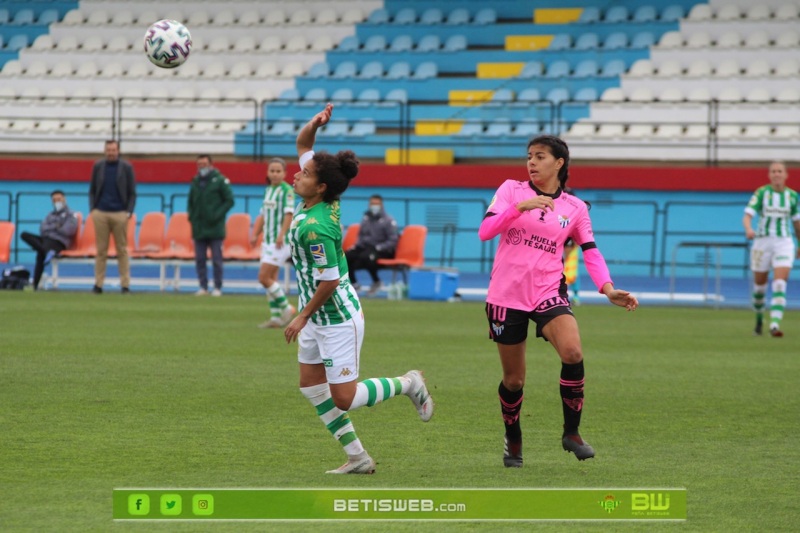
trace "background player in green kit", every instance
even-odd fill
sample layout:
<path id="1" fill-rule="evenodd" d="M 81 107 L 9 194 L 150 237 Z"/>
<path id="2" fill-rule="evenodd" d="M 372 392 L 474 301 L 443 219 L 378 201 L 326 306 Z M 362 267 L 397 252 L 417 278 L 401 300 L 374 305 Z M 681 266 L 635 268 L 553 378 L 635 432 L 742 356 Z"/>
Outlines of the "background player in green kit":
<path id="1" fill-rule="evenodd" d="M 756 315 L 755 335 L 761 335 L 763 330 L 763 318 L 769 270 L 774 270 L 770 308 L 770 334 L 774 337 L 782 337 L 783 333 L 780 327 L 786 303 L 787 282 L 795 256 L 800 256 L 791 234 L 790 221 L 794 226 L 796 235 L 800 237 L 800 213 L 798 209 L 798 194 L 785 185 L 788 174 L 785 164 L 777 160 L 769 165 L 769 177 L 770 183 L 757 189 L 746 206 L 743 221 L 746 237 L 754 240 L 751 252 L 751 269 L 754 274 L 752 300 Z M 753 217 L 758 215 L 758 230 L 753 230 L 752 225 Z"/>
<path id="2" fill-rule="evenodd" d="M 260 283 L 266 288 L 269 301 L 270 317 L 258 327 L 264 328 L 282 327 L 288 324 L 295 312 L 295 308 L 291 306 L 281 285 L 278 281 L 279 269 L 289 260 L 291 251 L 288 241 L 288 233 L 295 205 L 295 196 L 292 187 L 285 182 L 286 164 L 282 158 L 272 158 L 269 162 L 267 172 L 267 185 L 259 219 L 263 224 L 256 224 L 256 229 L 251 241 L 253 246 L 263 237 L 261 250 L 260 267 L 258 278 Z"/>
<path id="3" fill-rule="evenodd" d="M 349 280 L 347 263 L 342 247 L 339 198 L 358 173 L 359 163 L 353 151 L 340 151 L 336 155 L 312 151 L 317 129 L 329 122 L 333 109 L 333 104 L 327 104 L 324 110 L 313 117 L 299 132 L 296 143 L 301 169 L 295 176 L 294 190 L 303 201 L 296 209 L 290 231 L 292 257 L 297 275 L 299 295 L 299 312 L 284 331 L 287 342 L 297 341 L 301 392 L 314 406 L 320 418 L 348 455 L 348 462 L 328 474 L 369 474 L 375 471 L 375 462 L 363 448 L 347 412 L 366 405 L 371 406 L 402 393 L 410 398 L 423 421 L 431 420 L 434 405 L 420 371 L 414 370 L 396 378 L 374 378 L 358 382 L 360 354 L 364 335 L 364 319 L 360 301 Z"/>

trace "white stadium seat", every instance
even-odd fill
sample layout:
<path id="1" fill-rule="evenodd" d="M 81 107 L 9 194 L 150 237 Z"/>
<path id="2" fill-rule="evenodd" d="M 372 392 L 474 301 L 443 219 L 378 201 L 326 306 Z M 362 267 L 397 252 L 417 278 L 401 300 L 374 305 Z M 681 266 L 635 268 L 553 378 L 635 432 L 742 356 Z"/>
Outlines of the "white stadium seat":
<path id="1" fill-rule="evenodd" d="M 176 77 L 187 79 L 194 78 L 198 78 L 200 75 L 200 66 L 197 62 L 193 61 L 187 61 L 187 63 L 183 64 L 180 68 L 174 69 L 176 72 Z"/>
<path id="2" fill-rule="evenodd" d="M 645 77 L 652 76 L 654 72 L 654 68 L 652 62 L 647 59 L 640 59 L 634 62 L 627 74 L 631 77 Z"/>
<path id="3" fill-rule="evenodd" d="M 628 96 L 628 100 L 635 102 L 645 102 L 643 103 L 651 102 L 655 100 L 652 90 L 648 87 L 636 87 Z"/>
<path id="4" fill-rule="evenodd" d="M 78 9 L 74 9 L 67 12 L 61 22 L 62 25 L 71 26 L 80 25 L 84 23 L 85 17 L 83 13 Z"/>
<path id="5" fill-rule="evenodd" d="M 250 9 L 242 13 L 238 20 L 240 26 L 256 26 L 260 24 L 262 19 L 261 15 L 258 11 L 254 9 Z"/>
<path id="6" fill-rule="evenodd" d="M 210 18 L 207 12 L 203 10 L 197 10 L 190 13 L 186 24 L 188 28 L 192 28 L 206 26 L 210 23 Z"/>
<path id="7" fill-rule="evenodd" d="M 336 24 L 338 20 L 338 16 L 335 10 L 331 8 L 323 8 L 318 12 L 314 21 L 318 25 L 327 25 Z"/>
<path id="8" fill-rule="evenodd" d="M 742 39 L 738 32 L 734 31 L 725 32 L 717 38 L 716 43 L 717 47 L 734 48 L 739 48 L 742 43 Z"/>
<path id="9" fill-rule="evenodd" d="M 785 125 L 779 125 L 775 127 L 773 134 L 776 138 L 787 139 L 800 139 L 800 125 L 790 124 L 792 125 L 787 124 Z"/>
<path id="10" fill-rule="evenodd" d="M 307 9 L 299 9 L 293 13 L 292 13 L 289 19 L 288 24 L 298 26 L 307 26 L 311 24 L 312 19 L 311 12 Z"/>
<path id="11" fill-rule="evenodd" d="M 126 51 L 130 48 L 130 44 L 125 36 L 121 35 L 116 35 L 110 39 L 106 46 L 106 50 L 110 52 L 122 52 Z"/>
<path id="12" fill-rule="evenodd" d="M 683 69 L 679 61 L 675 60 L 667 60 L 660 64 L 658 68 L 657 75 L 660 77 L 676 77 L 682 75 Z"/>
<path id="13" fill-rule="evenodd" d="M 601 101 L 606 102 L 620 102 L 625 100 L 625 95 L 622 89 L 617 87 L 612 87 L 607 89 L 602 93 L 601 97 Z"/>
<path id="14" fill-rule="evenodd" d="M 252 69 L 250 65 L 247 61 L 242 61 L 234 64 L 231 68 L 227 76 L 228 77 L 234 79 L 239 79 L 249 77 L 252 73 Z"/>
<path id="15" fill-rule="evenodd" d="M 262 52 L 274 52 L 280 50 L 282 46 L 282 42 L 280 37 L 275 35 L 269 35 L 262 40 L 259 45 L 259 50 Z"/>
<path id="16" fill-rule="evenodd" d="M 257 78 L 271 78 L 276 77 L 278 73 L 278 69 L 277 64 L 273 61 L 265 61 L 260 63 L 256 69 L 254 76 Z"/>
<path id="17" fill-rule="evenodd" d="M 716 67 L 715 75 L 719 77 L 736 77 L 740 76 L 741 72 L 741 68 L 738 63 L 735 59 L 727 59 L 718 63 Z"/>
<path id="18" fill-rule="evenodd" d="M 132 12 L 128 10 L 120 10 L 113 14 L 111 23 L 114 27 L 125 26 L 131 26 L 134 22 L 134 18 Z"/>
<path id="19" fill-rule="evenodd" d="M 768 6 L 764 4 L 757 4 L 750 7 L 747 11 L 745 17 L 749 21 L 758 21 L 765 20 L 769 19 L 771 14 Z"/>
<path id="20" fill-rule="evenodd" d="M 174 20 L 186 24 L 186 18 L 182 10 L 175 8 L 171 8 L 166 12 L 164 14 L 163 19 Z"/>
<path id="21" fill-rule="evenodd" d="M 342 16 L 341 20 L 342 24 L 356 24 L 360 22 L 364 21 L 365 17 L 364 13 L 360 8 L 356 7 L 352 7 L 345 10 Z"/>
<path id="22" fill-rule="evenodd" d="M 233 11 L 226 9 L 224 9 L 215 14 L 213 24 L 216 26 L 226 26 L 233 25 L 235 21 L 235 17 Z"/>
<path id="23" fill-rule="evenodd" d="M 41 120 L 37 126 L 37 130 L 42 133 L 54 133 L 60 130 L 62 125 L 61 121 L 53 119 L 49 119 L 45 120 Z"/>
<path id="24" fill-rule="evenodd" d="M 594 136 L 596 132 L 596 125 L 589 123 L 576 122 L 570 129 L 568 133 L 569 136 L 578 137 L 584 137 L 588 138 Z"/>
<path id="25" fill-rule="evenodd" d="M 707 102 L 712 99 L 710 91 L 707 87 L 696 87 L 691 90 L 687 96 L 687 100 L 691 102 Z"/>
<path id="26" fill-rule="evenodd" d="M 800 43 L 800 34 L 797 32 L 791 31 L 787 31 L 778 35 L 775 39 L 775 47 L 790 48 L 797 47 Z"/>
<path id="27" fill-rule="evenodd" d="M 792 20 L 798 18 L 798 9 L 800 8 L 797 4 L 791 3 L 786 2 L 776 10 L 774 15 L 776 20 Z"/>
<path id="28" fill-rule="evenodd" d="M 22 63 L 18 60 L 12 59 L 5 63 L 0 74 L 4 77 L 13 77 L 21 75 L 23 72 Z"/>
<path id="29" fill-rule="evenodd" d="M 108 24 L 110 19 L 108 13 L 104 10 L 97 10 L 91 12 L 86 19 L 86 24 L 92 26 L 104 26 Z"/>
<path id="30" fill-rule="evenodd" d="M 98 68 L 96 64 L 92 61 L 88 61 L 83 63 L 79 65 L 74 75 L 79 78 L 91 78 L 97 76 L 98 72 Z"/>
<path id="31" fill-rule="evenodd" d="M 149 77 L 151 73 L 151 68 L 147 62 L 137 61 L 132 64 L 128 69 L 126 73 L 126 77 L 135 79 L 139 79 Z"/>
<path id="32" fill-rule="evenodd" d="M 665 87 L 660 94 L 659 92 L 658 100 L 665 102 L 679 102 L 684 100 L 684 96 L 681 90 L 677 87 Z"/>
<path id="33" fill-rule="evenodd" d="M 304 73 L 304 69 L 303 65 L 297 62 L 291 62 L 284 66 L 281 70 L 279 76 L 282 78 L 294 78 L 303 74 Z"/>
<path id="34" fill-rule="evenodd" d="M 231 49 L 231 45 L 227 37 L 223 36 L 216 36 L 209 42 L 207 47 L 207 51 L 212 52 L 226 52 Z"/>
<path id="35" fill-rule="evenodd" d="M 689 36 L 686 41 L 686 46 L 689 48 L 703 48 L 711 46 L 711 36 L 707 32 L 701 31 L 696 31 Z"/>
<path id="36" fill-rule="evenodd" d="M 25 71 L 26 76 L 36 77 L 47 76 L 48 70 L 47 63 L 43 60 L 38 60 L 33 62 L 28 65 Z"/>
<path id="37" fill-rule="evenodd" d="M 226 70 L 224 63 L 220 62 L 214 62 L 206 66 L 203 71 L 203 78 L 220 78 L 225 76 Z"/>
<path id="38" fill-rule="evenodd" d="M 72 35 L 67 35 L 60 38 L 56 43 L 56 48 L 58 51 L 67 52 L 73 51 L 78 49 L 79 44 L 76 36 Z"/>
<path id="39" fill-rule="evenodd" d="M 797 76 L 800 72 L 800 67 L 798 66 L 798 62 L 793 59 L 787 59 L 782 61 L 776 66 L 775 71 L 775 75 L 781 77 L 790 77 Z"/>
<path id="40" fill-rule="evenodd" d="M 659 41 L 658 46 L 662 48 L 679 48 L 683 46 L 684 40 L 683 35 L 678 31 L 669 31 L 664 34 Z"/>
<path id="41" fill-rule="evenodd" d="M 102 50 L 104 46 L 104 43 L 100 36 L 94 35 L 89 35 L 81 44 L 81 51 L 86 52 L 96 52 Z"/>
<path id="42" fill-rule="evenodd" d="M 688 67 L 686 73 L 687 76 L 692 77 L 706 77 L 710 76 L 712 71 L 712 67 L 710 61 L 703 59 L 699 59 L 692 61 Z"/>
<path id="43" fill-rule="evenodd" d="M 770 75 L 772 71 L 771 67 L 767 61 L 763 59 L 758 59 L 750 62 L 747 66 L 745 70 L 745 77 L 766 77 Z"/>
<path id="44" fill-rule="evenodd" d="M 286 43 L 285 50 L 288 52 L 300 52 L 304 51 L 308 48 L 308 44 L 306 38 L 303 34 L 296 34 L 289 38 L 289 39 Z"/>
<path id="45" fill-rule="evenodd" d="M 800 102 L 800 89 L 792 87 L 781 89 L 776 96 L 776 100 L 779 102 Z"/>
<path id="46" fill-rule="evenodd" d="M 748 92 L 745 96 L 745 101 L 750 102 L 760 103 L 769 102 L 772 100 L 770 92 L 765 88 L 761 87 L 757 87 Z"/>
<path id="47" fill-rule="evenodd" d="M 709 136 L 709 126 L 705 124 L 692 124 L 686 127 L 684 134 L 684 138 L 705 138 Z"/>
<path id="48" fill-rule="evenodd" d="M 626 133 L 626 137 L 637 139 L 649 137 L 653 137 L 655 126 L 652 124 L 631 124 L 628 129 Z"/>
<path id="49" fill-rule="evenodd" d="M 269 26 L 279 26 L 285 24 L 287 19 L 284 11 L 280 9 L 270 9 L 267 13 L 264 19 L 264 25 Z"/>
<path id="50" fill-rule="evenodd" d="M 54 47 L 54 43 L 51 36 L 48 34 L 42 34 L 36 38 L 32 46 L 32 50 L 50 50 Z"/>
<path id="51" fill-rule="evenodd" d="M 683 134 L 683 129 L 681 125 L 675 124 L 663 124 L 657 127 L 655 132 L 655 136 L 659 138 L 670 139 L 680 138 Z"/>
<path id="52" fill-rule="evenodd" d="M 256 41 L 254 37 L 249 35 L 244 36 L 240 37 L 234 42 L 233 51 L 238 52 L 248 53 L 252 53 L 256 48 Z"/>
<path id="53" fill-rule="evenodd" d="M 324 35 L 317 36 L 312 42 L 310 48 L 311 51 L 322 52 L 332 49 L 334 44 L 332 38 L 328 35 L 322 34 Z"/>
<path id="54" fill-rule="evenodd" d="M 716 12 L 715 17 L 717 20 L 724 21 L 729 21 L 738 20 L 742 17 L 738 6 L 734 4 L 725 4 Z"/>
<path id="55" fill-rule="evenodd" d="M 100 73 L 100 77 L 105 78 L 117 78 L 122 77 L 124 73 L 124 69 L 122 64 L 117 62 L 110 62 L 103 65 Z"/>
<path id="56" fill-rule="evenodd" d="M 717 100 L 721 102 L 741 102 L 743 99 L 740 91 L 737 87 L 733 86 L 729 86 L 721 90 L 717 96 Z"/>
<path id="57" fill-rule="evenodd" d="M 706 4 L 699 4 L 692 7 L 687 18 L 692 21 L 697 21 L 708 20 L 712 18 L 712 10 L 710 5 Z"/>
<path id="58" fill-rule="evenodd" d="M 722 124 L 718 126 L 717 125 L 716 134 L 719 139 L 726 139 L 737 138 L 742 136 L 742 126 L 737 124 Z"/>
<path id="59" fill-rule="evenodd" d="M 136 16 L 136 23 L 143 28 L 147 28 L 148 27 L 155 22 L 161 19 L 163 17 L 159 17 L 155 10 L 150 9 L 146 9 L 139 12 Z"/>
<path id="60" fill-rule="evenodd" d="M 756 31 L 746 36 L 744 46 L 748 48 L 765 48 L 770 46 L 770 37 L 766 31 Z"/>
<path id="61" fill-rule="evenodd" d="M 624 126 L 621 124 L 610 124 L 606 123 L 600 125 L 595 135 L 600 138 L 615 138 L 620 137 L 624 135 Z"/>

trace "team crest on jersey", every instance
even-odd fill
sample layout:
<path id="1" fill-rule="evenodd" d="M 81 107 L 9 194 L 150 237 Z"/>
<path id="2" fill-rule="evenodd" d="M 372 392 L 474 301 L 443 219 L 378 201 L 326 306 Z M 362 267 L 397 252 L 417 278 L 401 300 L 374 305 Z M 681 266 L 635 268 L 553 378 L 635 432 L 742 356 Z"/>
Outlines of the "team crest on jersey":
<path id="1" fill-rule="evenodd" d="M 562 228 L 566 228 L 570 222 L 569 218 L 562 215 L 558 215 L 558 219 L 559 223 Z"/>
<path id="2" fill-rule="evenodd" d="M 320 243 L 316 244 L 311 244 L 309 248 L 313 259 L 315 263 L 319 265 L 323 265 L 327 264 L 327 260 L 325 252 L 324 245 Z"/>

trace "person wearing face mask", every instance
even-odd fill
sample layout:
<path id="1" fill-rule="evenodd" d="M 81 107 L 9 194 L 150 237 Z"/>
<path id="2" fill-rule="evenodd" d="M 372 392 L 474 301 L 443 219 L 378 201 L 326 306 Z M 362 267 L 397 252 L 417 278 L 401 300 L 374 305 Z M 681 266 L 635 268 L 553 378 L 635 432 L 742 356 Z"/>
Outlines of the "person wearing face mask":
<path id="1" fill-rule="evenodd" d="M 32 247 L 37 253 L 34 271 L 33 288 L 37 290 L 45 266 L 59 253 L 69 246 L 78 229 L 78 220 L 76 214 L 67 207 L 65 195 L 61 190 L 56 190 L 51 193 L 51 200 L 53 204 L 53 210 L 45 217 L 40 226 L 40 236 L 24 231 L 21 235 L 22 240 Z"/>
<path id="2" fill-rule="evenodd" d="M 197 157 L 197 174 L 192 180 L 188 199 L 187 210 L 195 246 L 195 260 L 199 286 L 196 296 L 208 295 L 207 256 L 210 247 L 212 257 L 214 288 L 210 294 L 214 296 L 222 296 L 223 263 L 222 246 L 225 235 L 226 214 L 234 205 L 233 195 L 229 180 L 212 165 L 211 155 L 204 154 Z"/>
<path id="3" fill-rule="evenodd" d="M 290 259 L 291 251 L 288 241 L 288 235 L 295 205 L 295 196 L 292 187 L 284 181 L 286 173 L 286 162 L 278 157 L 270 159 L 267 170 L 267 185 L 260 215 L 255 226 L 250 246 L 255 246 L 261 239 L 261 249 L 260 268 L 258 278 L 260 283 L 266 288 L 270 312 L 270 317 L 263 323 L 258 326 L 261 328 L 277 328 L 287 325 L 291 320 L 296 310 L 289 302 L 286 294 L 278 280 L 279 270 Z"/>
<path id="4" fill-rule="evenodd" d="M 377 274 L 378 268 L 377 259 L 394 257 L 398 240 L 397 222 L 384 209 L 383 200 L 380 195 L 375 194 L 370 197 L 368 209 L 365 213 L 360 223 L 359 234 L 356 244 L 345 252 L 348 263 L 350 282 L 358 290 L 359 286 L 354 272 L 359 269 L 367 269 L 373 283 L 368 293 L 371 296 L 377 294 L 381 287 L 381 282 Z"/>

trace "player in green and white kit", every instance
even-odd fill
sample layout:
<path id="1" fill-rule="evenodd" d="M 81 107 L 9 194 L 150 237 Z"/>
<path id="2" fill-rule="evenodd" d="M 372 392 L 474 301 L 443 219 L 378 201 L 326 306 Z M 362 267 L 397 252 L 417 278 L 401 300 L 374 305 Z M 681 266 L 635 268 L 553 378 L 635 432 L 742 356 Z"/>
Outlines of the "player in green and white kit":
<path id="1" fill-rule="evenodd" d="M 312 150 L 317 130 L 329 122 L 333 108 L 332 103 L 311 119 L 300 131 L 296 140 L 301 170 L 295 175 L 294 190 L 303 201 L 296 209 L 290 231 L 290 243 L 298 282 L 300 311 L 284 331 L 287 342 L 297 341 L 300 372 L 300 390 L 316 409 L 318 416 L 343 447 L 349 460 L 338 469 L 327 471 L 332 474 L 373 473 L 376 465 L 359 441 L 347 412 L 366 405 L 371 406 L 400 394 L 406 395 L 411 399 L 423 421 L 431 419 L 434 406 L 421 373 L 415 369 L 395 378 L 374 378 L 358 382 L 360 355 L 364 334 L 364 319 L 360 301 L 349 280 L 347 263 L 342 247 L 339 199 L 357 173 L 359 163 L 352 151 L 341 151 L 334 155 L 323 152 L 315 154 Z"/>
<path id="2" fill-rule="evenodd" d="M 751 269 L 754 274 L 754 283 L 752 295 L 753 306 L 756 312 L 756 323 L 754 334 L 762 335 L 765 300 L 769 271 L 774 269 L 774 278 L 772 284 L 772 298 L 770 304 L 770 334 L 774 337 L 782 337 L 783 333 L 780 327 L 786 303 L 786 291 L 788 278 L 795 256 L 800 257 L 800 250 L 795 245 L 790 228 L 790 222 L 794 227 L 796 236 L 800 236 L 800 213 L 798 209 L 798 193 L 785 186 L 788 173 L 784 162 L 775 161 L 770 164 L 769 171 L 770 184 L 763 186 L 756 190 L 745 209 L 743 224 L 747 239 L 754 239 L 751 251 Z M 759 218 L 757 231 L 752 228 L 752 220 L 757 214 Z"/>
<path id="3" fill-rule="evenodd" d="M 278 278 L 279 270 L 289 259 L 291 251 L 288 241 L 288 233 L 295 205 L 295 196 L 292 187 L 284 181 L 286 173 L 286 162 L 280 158 L 271 158 L 268 165 L 267 176 L 268 185 L 266 189 L 261 211 L 257 220 L 255 232 L 251 240 L 251 245 L 255 246 L 263 234 L 258 281 L 266 288 L 270 311 L 270 318 L 258 327 L 264 328 L 282 327 L 288 324 L 296 311 L 290 304 Z"/>

